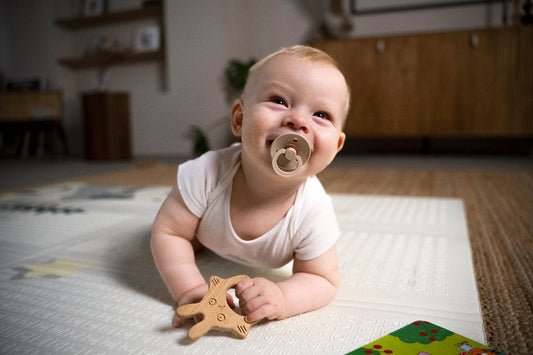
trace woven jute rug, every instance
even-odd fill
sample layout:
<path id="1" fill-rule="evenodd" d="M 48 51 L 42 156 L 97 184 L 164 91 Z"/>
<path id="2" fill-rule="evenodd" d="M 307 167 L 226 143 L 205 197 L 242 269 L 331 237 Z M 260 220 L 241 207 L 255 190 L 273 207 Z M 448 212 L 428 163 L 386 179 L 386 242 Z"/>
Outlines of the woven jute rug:
<path id="1" fill-rule="evenodd" d="M 533 354 L 533 174 L 522 172 L 391 170 L 365 170 L 328 168 L 318 176 L 328 192 L 379 195 L 441 197 L 460 198 L 464 202 L 474 266 L 488 345 L 508 354 Z M 130 169 L 115 173 L 89 177 L 82 180 L 89 183 L 118 184 L 171 185 L 175 183 L 177 167 L 156 162 L 147 162 Z"/>

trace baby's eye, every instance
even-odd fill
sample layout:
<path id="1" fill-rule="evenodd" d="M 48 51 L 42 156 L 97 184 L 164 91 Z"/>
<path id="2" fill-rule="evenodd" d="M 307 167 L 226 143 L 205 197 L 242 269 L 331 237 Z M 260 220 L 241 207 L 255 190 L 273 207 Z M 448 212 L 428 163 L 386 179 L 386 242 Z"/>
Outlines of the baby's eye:
<path id="1" fill-rule="evenodd" d="M 313 115 L 322 119 L 324 119 L 329 120 L 329 117 L 327 113 L 320 111 L 319 112 L 315 112 Z"/>
<path id="2" fill-rule="evenodd" d="M 270 102 L 272 102 L 279 105 L 287 106 L 286 102 L 283 98 L 276 96 L 271 98 L 270 97 Z"/>

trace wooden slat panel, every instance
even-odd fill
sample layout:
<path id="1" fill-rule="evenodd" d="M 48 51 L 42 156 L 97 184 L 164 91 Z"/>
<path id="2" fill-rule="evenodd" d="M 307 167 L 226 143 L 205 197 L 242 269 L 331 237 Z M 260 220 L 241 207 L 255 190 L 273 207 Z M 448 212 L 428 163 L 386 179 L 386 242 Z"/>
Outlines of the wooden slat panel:
<path id="1" fill-rule="evenodd" d="M 314 45 L 331 54 L 343 68 L 353 93 L 352 105 L 345 130 L 348 136 L 527 136 L 533 135 L 533 67 L 530 62 L 533 57 L 533 27 L 508 28 L 374 38 L 337 40 L 320 42 Z M 475 47 L 471 45 L 471 35 L 476 35 L 479 43 Z M 385 49 L 380 53 L 376 48 L 379 41 Z"/>
<path id="2" fill-rule="evenodd" d="M 516 92 L 512 106 L 513 110 L 512 115 L 517 118 L 512 122 L 514 130 L 523 130 L 530 133 L 533 132 L 533 45 L 533 26 L 529 25 L 528 30 L 521 30 L 519 33 L 517 48 L 518 53 L 517 76 L 517 85 L 514 87 Z"/>

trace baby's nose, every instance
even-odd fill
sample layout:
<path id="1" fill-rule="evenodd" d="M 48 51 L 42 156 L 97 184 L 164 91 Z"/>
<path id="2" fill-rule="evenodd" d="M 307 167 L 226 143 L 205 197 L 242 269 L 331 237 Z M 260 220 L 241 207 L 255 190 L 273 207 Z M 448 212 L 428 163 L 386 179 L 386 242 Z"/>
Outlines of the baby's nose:
<path id="1" fill-rule="evenodd" d="M 305 118 L 304 118 L 300 116 L 292 115 L 288 117 L 285 120 L 284 124 L 289 127 L 297 131 L 300 130 L 305 133 L 308 133 L 308 127 Z"/>

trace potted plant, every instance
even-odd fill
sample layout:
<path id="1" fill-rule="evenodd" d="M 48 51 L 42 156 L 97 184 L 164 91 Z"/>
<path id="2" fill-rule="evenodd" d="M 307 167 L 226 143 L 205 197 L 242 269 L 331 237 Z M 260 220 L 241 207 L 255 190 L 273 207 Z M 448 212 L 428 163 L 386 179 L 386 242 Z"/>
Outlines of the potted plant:
<path id="1" fill-rule="evenodd" d="M 256 62 L 255 58 L 247 61 L 242 61 L 235 59 L 231 59 L 226 67 L 224 71 L 224 88 L 226 92 L 226 98 L 228 102 L 233 102 L 234 99 L 240 96 L 245 85 L 249 70 Z M 196 125 L 195 125 L 190 128 L 190 133 L 193 139 L 193 152 L 196 157 L 210 150 L 210 146 L 208 140 L 207 135 L 204 129 Z M 219 122 L 215 122 L 211 127 L 217 126 Z M 227 118 L 224 118 L 224 122 L 227 122 Z"/>

